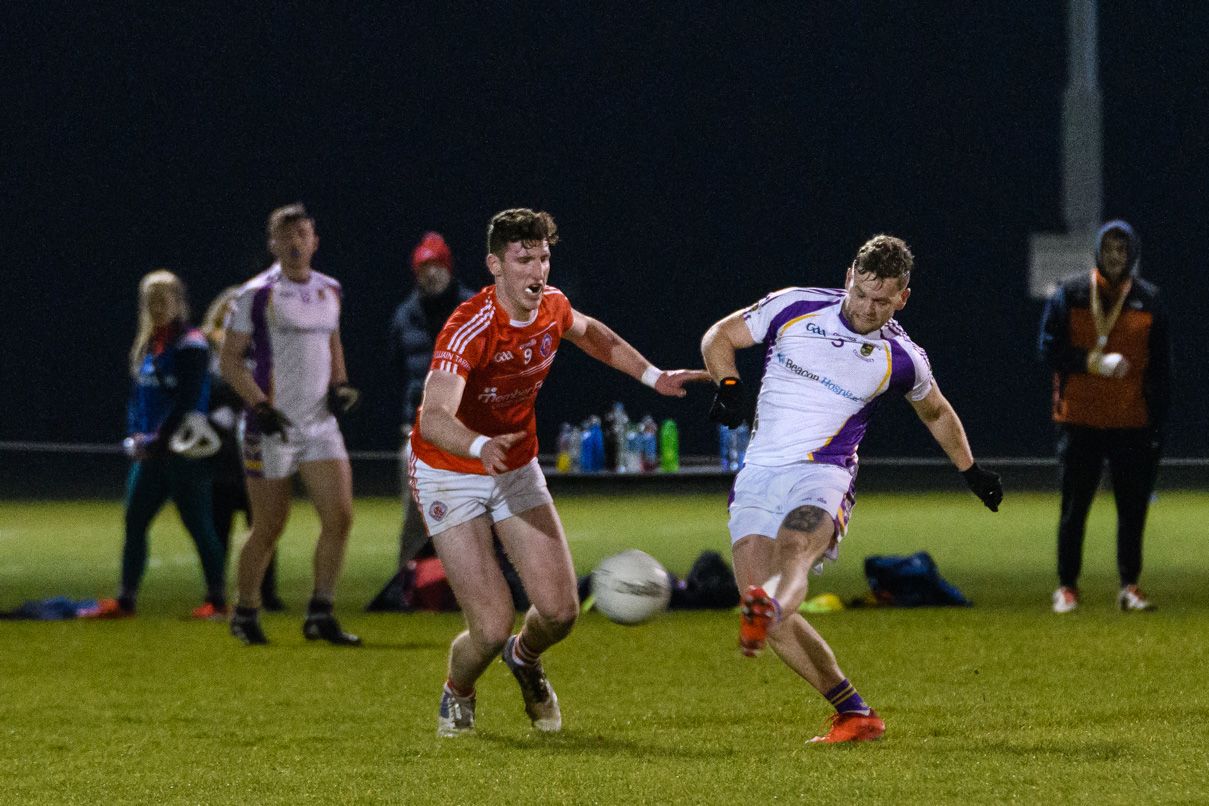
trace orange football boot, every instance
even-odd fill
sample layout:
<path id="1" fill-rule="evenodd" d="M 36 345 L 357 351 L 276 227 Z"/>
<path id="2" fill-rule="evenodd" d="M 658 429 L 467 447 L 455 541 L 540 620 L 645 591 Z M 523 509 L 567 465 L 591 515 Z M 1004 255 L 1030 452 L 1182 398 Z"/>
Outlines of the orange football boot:
<path id="1" fill-rule="evenodd" d="M 885 732 L 885 723 L 871 708 L 869 714 L 865 715 L 855 712 L 837 713 L 829 717 L 826 724 L 830 725 L 830 730 L 823 736 L 816 736 L 809 742 L 835 743 L 857 741 L 869 741 L 881 739 Z"/>

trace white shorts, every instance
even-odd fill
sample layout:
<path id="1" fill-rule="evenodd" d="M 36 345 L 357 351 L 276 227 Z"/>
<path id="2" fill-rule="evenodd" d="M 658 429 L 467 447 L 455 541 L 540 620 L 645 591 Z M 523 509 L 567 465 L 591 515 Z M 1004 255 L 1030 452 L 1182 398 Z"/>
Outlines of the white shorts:
<path id="1" fill-rule="evenodd" d="M 303 463 L 328 460 L 348 460 L 348 453 L 338 423 L 334 417 L 329 417 L 316 423 L 301 427 L 291 426 L 286 429 L 286 442 L 278 435 L 265 437 L 257 433 L 245 433 L 243 441 L 243 452 L 246 475 L 250 478 L 283 479 L 292 476 Z"/>
<path id="2" fill-rule="evenodd" d="M 409 475 L 411 488 L 429 535 L 434 536 L 452 527 L 469 521 L 486 513 L 496 522 L 541 505 L 554 503 L 536 457 L 523 467 L 494 476 L 473 474 L 433 468 L 409 453 Z"/>
<path id="3" fill-rule="evenodd" d="M 851 469 L 822 463 L 804 462 L 775 468 L 746 464 L 739 472 L 732 488 L 729 506 L 729 527 L 733 544 L 747 535 L 762 535 L 775 539 L 786 515 L 797 507 L 808 505 L 822 509 L 830 514 L 835 525 L 834 539 L 822 558 L 833 562 L 838 556 L 838 545 L 846 532 L 854 500 L 855 467 Z M 821 571 L 822 560 L 815 567 L 816 572 Z"/>

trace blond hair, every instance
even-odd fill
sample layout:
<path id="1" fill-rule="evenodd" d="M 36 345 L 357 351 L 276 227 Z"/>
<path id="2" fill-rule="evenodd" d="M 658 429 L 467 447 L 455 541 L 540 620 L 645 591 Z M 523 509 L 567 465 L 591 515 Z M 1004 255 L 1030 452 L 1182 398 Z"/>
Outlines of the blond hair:
<path id="1" fill-rule="evenodd" d="M 241 286 L 235 285 L 225 289 L 216 296 L 207 309 L 199 327 L 212 346 L 217 349 L 219 340 L 225 330 L 226 324 L 232 305 L 240 290 Z"/>
<path id="2" fill-rule="evenodd" d="M 179 277 L 167 270 L 158 270 L 145 275 L 139 283 L 138 320 L 138 329 L 129 356 L 131 376 L 137 376 L 147 353 L 154 327 L 148 307 L 148 301 L 151 293 L 155 288 L 164 287 L 175 296 L 178 304 L 178 320 L 187 322 L 189 314 L 185 288 Z"/>

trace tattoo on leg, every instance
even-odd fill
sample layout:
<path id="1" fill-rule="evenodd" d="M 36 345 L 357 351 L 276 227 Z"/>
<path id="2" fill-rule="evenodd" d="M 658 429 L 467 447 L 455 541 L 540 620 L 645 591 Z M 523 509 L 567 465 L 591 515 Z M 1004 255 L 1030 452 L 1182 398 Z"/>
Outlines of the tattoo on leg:
<path id="1" fill-rule="evenodd" d="M 781 525 L 785 528 L 805 533 L 811 533 L 830 518 L 827 512 L 815 506 L 805 505 L 796 508 L 787 515 Z"/>

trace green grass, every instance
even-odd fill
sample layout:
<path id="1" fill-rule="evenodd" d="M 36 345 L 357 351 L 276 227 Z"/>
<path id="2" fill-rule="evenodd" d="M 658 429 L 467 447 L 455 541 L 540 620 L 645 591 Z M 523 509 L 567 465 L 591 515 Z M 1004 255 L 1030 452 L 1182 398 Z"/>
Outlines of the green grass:
<path id="1" fill-rule="evenodd" d="M 282 588 L 291 612 L 263 620 L 274 645 L 261 650 L 241 647 L 218 624 L 189 622 L 184 616 L 201 597 L 196 556 L 173 513 L 163 515 L 152 531 L 152 559 L 136 619 L 122 622 L 0 623 L 0 804 L 753 803 L 1209 803 L 1209 701 L 1204 688 L 1209 662 L 1209 495 L 1167 492 L 1151 510 L 1143 584 L 1161 610 L 1131 617 L 1116 612 L 1111 502 L 1098 501 L 1089 524 L 1083 609 L 1063 618 L 1050 614 L 1057 501 L 1053 495 L 1013 495 L 997 516 L 966 495 L 862 496 L 838 562 L 814 586 L 849 599 L 865 591 L 860 559 L 869 554 L 931 550 L 943 573 L 977 604 L 963 610 L 852 610 L 813 617 L 852 681 L 889 722 L 885 742 L 847 747 L 806 746 L 830 711 L 823 700 L 772 657 L 742 660 L 735 647 L 738 618 L 730 612 L 675 613 L 640 627 L 622 628 L 590 613 L 545 662 L 563 706 L 566 728 L 556 737 L 535 735 L 524 716 L 514 681 L 498 663 L 480 680 L 477 736 L 438 741 L 434 716 L 449 640 L 462 627 L 458 615 L 368 615 L 359 611 L 392 572 L 397 537 L 397 504 L 388 500 L 360 500 L 337 609 L 368 645 L 360 651 L 308 645 L 299 631 L 316 523 L 308 506 L 298 506 L 282 545 Z M 119 567 L 121 510 L 117 504 L 0 504 L 0 607 L 14 607 L 27 597 L 112 595 Z M 643 547 L 681 575 L 701 549 L 727 547 L 722 499 L 689 497 L 562 498 L 558 503 L 580 572 L 620 549 Z"/>

